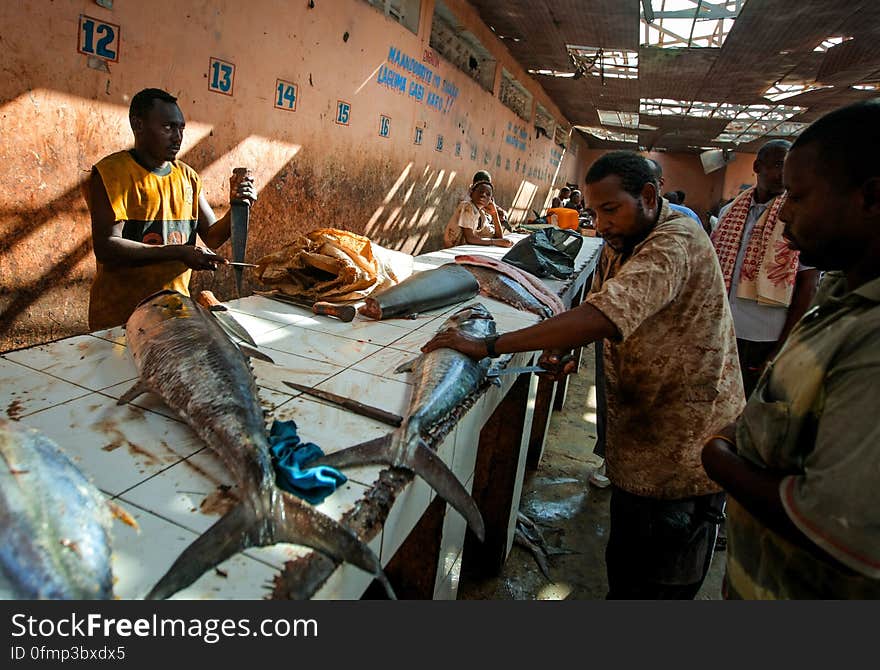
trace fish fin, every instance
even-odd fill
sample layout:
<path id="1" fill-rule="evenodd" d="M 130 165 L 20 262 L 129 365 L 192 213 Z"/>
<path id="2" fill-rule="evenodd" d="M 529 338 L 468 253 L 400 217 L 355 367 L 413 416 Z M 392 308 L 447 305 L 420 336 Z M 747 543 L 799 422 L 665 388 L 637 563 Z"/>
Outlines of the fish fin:
<path id="1" fill-rule="evenodd" d="M 401 364 L 394 370 L 395 374 L 399 374 L 411 372 L 414 370 L 416 363 L 420 360 L 421 356 L 414 357 L 416 358 L 408 360 Z"/>
<path id="2" fill-rule="evenodd" d="M 414 449 L 397 448 L 393 441 L 401 435 L 398 431 L 324 456 L 310 463 L 342 468 L 355 466 L 384 464 L 408 469 L 418 475 L 467 520 L 469 526 L 482 542 L 485 537 L 485 526 L 480 512 L 471 496 L 448 467 L 422 440 L 418 440 Z"/>
<path id="3" fill-rule="evenodd" d="M 259 521 L 252 505 L 242 502 L 234 507 L 187 547 L 145 597 L 148 600 L 165 599 L 196 581 L 205 572 L 237 553 L 253 545 L 256 531 Z"/>
<path id="4" fill-rule="evenodd" d="M 250 358 L 254 358 L 268 363 L 275 364 L 274 360 L 266 354 L 259 350 L 243 342 L 236 342 L 238 347 L 244 355 Z"/>
<path id="5" fill-rule="evenodd" d="M 206 572 L 232 556 L 250 547 L 269 546 L 282 542 L 308 546 L 327 555 L 335 560 L 349 562 L 375 576 L 385 587 L 390 597 L 394 595 L 377 556 L 352 531 L 293 496 L 277 491 L 271 493 L 272 501 L 267 507 L 269 518 L 260 518 L 252 503 L 246 501 L 238 504 L 187 547 L 165 574 L 146 596 L 146 599 L 165 599 L 192 584 Z"/>
<path id="6" fill-rule="evenodd" d="M 138 380 L 135 384 L 118 399 L 116 405 L 122 405 L 132 401 L 144 393 L 149 392 L 150 389 L 146 386 L 142 380 Z"/>
<path id="7" fill-rule="evenodd" d="M 381 437 L 371 440 L 334 452 L 325 455 L 308 463 L 309 466 L 316 465 L 325 465 L 338 468 L 352 467 L 370 465 L 391 464 L 391 452 L 389 448 L 392 443 L 393 433 L 389 433 Z"/>
<path id="8" fill-rule="evenodd" d="M 107 503 L 108 508 L 112 516 L 127 525 L 139 531 L 139 526 L 136 520 L 120 505 L 112 501 L 108 500 Z"/>
<path id="9" fill-rule="evenodd" d="M 416 449 L 407 449 L 401 458 L 401 462 L 394 464 L 404 466 L 416 473 L 427 483 L 445 500 L 463 516 L 471 529 L 482 542 L 485 538 L 485 525 L 481 514 L 474 500 L 455 475 L 435 452 L 431 449 L 420 439 L 416 444 Z"/>

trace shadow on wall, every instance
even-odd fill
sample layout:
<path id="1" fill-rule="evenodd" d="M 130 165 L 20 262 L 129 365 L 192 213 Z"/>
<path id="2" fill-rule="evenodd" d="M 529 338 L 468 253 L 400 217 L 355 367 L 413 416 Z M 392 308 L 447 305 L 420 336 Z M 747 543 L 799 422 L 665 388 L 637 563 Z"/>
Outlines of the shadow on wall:
<path id="1" fill-rule="evenodd" d="M 242 124 L 219 127 L 187 119 L 191 145 L 179 157 L 201 174 L 209 202 L 220 216 L 228 208 L 226 185 L 232 168 L 242 163 L 253 167 L 260 197 L 252 210 L 247 260 L 255 260 L 294 240 L 297 235 L 322 227 L 335 227 L 366 235 L 382 246 L 414 254 L 441 248 L 443 229 L 456 204 L 466 195 L 470 177 L 481 166 L 463 163 L 465 173 L 393 159 L 387 153 L 356 151 L 332 153 L 260 136 Z M 29 193 L 30 205 L 0 211 L 0 286 L 5 287 L 0 302 L 0 352 L 87 331 L 88 289 L 94 271 L 89 218 L 81 190 L 88 173 L 81 168 L 92 160 L 83 157 L 84 147 L 77 147 L 80 169 L 65 167 L 67 175 L 72 172 L 80 178 L 56 197 L 41 202 L 38 187 Z M 117 130 L 127 126 L 127 108 L 61 94 L 69 97 L 81 126 L 89 124 L 88 133 L 102 133 L 98 122 L 112 116 Z M 235 297 L 233 273 L 222 269 L 214 273 L 195 273 L 192 289 L 211 288 L 222 301 Z M 504 190 L 496 185 L 499 204 L 513 208 L 512 221 L 528 213 L 539 187 L 523 178 L 511 202 L 506 200 Z M 59 140 L 48 127 L 44 137 L 29 137 L 28 144 L 45 149 Z M 50 163 L 54 186 L 62 186 L 64 171 Z M 47 109 L 57 100 L 58 92 L 46 91 Z M 93 151 L 95 144 L 82 137 L 83 145 Z M 231 257 L 228 243 L 217 251 Z M 130 134 L 125 144 L 110 151 L 130 147 Z M 102 106 L 101 114 L 93 114 L 90 108 Z M 3 105 L 8 112 L 18 99 Z M 107 146 L 106 138 L 96 146 Z"/>

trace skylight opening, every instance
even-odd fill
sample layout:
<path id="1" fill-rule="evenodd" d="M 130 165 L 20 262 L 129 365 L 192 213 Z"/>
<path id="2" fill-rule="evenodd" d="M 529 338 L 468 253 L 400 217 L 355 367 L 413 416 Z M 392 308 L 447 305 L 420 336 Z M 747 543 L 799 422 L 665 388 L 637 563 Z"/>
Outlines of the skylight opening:
<path id="1" fill-rule="evenodd" d="M 545 69 L 541 69 L 537 70 L 530 69 L 527 71 L 531 74 L 536 74 L 544 76 L 548 76 L 564 78 L 571 78 L 575 77 L 576 73 L 574 72 L 567 72 L 552 70 Z"/>
<path id="2" fill-rule="evenodd" d="M 763 94 L 763 97 L 774 102 L 805 93 L 832 87 L 831 85 L 821 85 L 813 83 L 799 82 L 793 82 L 787 83 L 777 82 L 766 90 Z"/>
<path id="3" fill-rule="evenodd" d="M 874 83 L 863 83 L 861 84 L 855 84 L 851 86 L 854 90 L 867 91 L 873 91 L 880 90 L 880 84 Z"/>
<path id="4" fill-rule="evenodd" d="M 648 3 L 642 0 L 641 19 L 642 44 L 664 48 L 684 48 L 688 47 L 711 48 L 721 48 L 747 0 L 652 0 Z"/>
<path id="5" fill-rule="evenodd" d="M 612 130 L 600 127 L 574 126 L 574 127 L 600 139 L 608 141 L 616 141 L 632 143 L 637 143 L 639 139 L 637 135 Z"/>
<path id="6" fill-rule="evenodd" d="M 567 45 L 568 52 L 578 74 L 619 79 L 638 79 L 638 52 L 626 50 L 608 50 L 598 47 Z"/>
<path id="7" fill-rule="evenodd" d="M 850 40 L 853 39 L 852 36 L 831 36 L 821 41 L 814 49 L 813 52 L 825 52 L 837 45 Z"/>

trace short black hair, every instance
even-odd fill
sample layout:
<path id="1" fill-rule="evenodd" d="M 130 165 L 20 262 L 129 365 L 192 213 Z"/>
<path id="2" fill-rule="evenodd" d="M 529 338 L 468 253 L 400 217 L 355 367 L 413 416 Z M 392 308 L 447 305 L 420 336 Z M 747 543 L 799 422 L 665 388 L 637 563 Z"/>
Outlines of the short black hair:
<path id="1" fill-rule="evenodd" d="M 491 176 L 489 172 L 484 170 L 478 170 L 474 175 L 471 183 L 474 184 L 481 181 L 489 182 L 491 185 L 492 181 Z"/>
<path id="2" fill-rule="evenodd" d="M 134 95 L 130 104 L 129 117 L 144 118 L 149 111 L 153 106 L 155 100 L 160 100 L 170 103 L 176 103 L 178 99 L 162 89 L 154 88 L 146 88 Z"/>
<path id="3" fill-rule="evenodd" d="M 653 169 L 654 174 L 657 180 L 661 179 L 663 175 L 662 165 L 657 161 L 650 158 L 645 158 L 651 165 Z"/>
<path id="4" fill-rule="evenodd" d="M 792 145 L 790 141 L 782 139 L 774 139 L 763 144 L 757 152 L 756 160 L 761 160 L 771 151 L 778 149 L 781 149 L 787 152 L 791 149 Z"/>
<path id="5" fill-rule="evenodd" d="M 590 166 L 585 179 L 585 184 L 592 184 L 600 181 L 609 176 L 615 175 L 619 177 L 624 191 L 636 198 L 640 197 L 645 184 L 650 183 L 657 185 L 654 170 L 648 159 L 632 151 L 613 151 L 603 155 Z"/>
<path id="6" fill-rule="evenodd" d="M 682 190 L 676 190 L 675 192 L 678 198 L 678 204 L 684 204 L 686 197 L 686 193 Z"/>
<path id="7" fill-rule="evenodd" d="M 880 144 L 880 99 L 876 98 L 859 102 L 840 108 L 825 115 L 806 128 L 794 142 L 792 150 L 815 144 L 818 148 L 822 173 L 829 175 L 834 182 L 858 187 L 871 177 L 880 176 L 880 168 L 877 161 L 877 149 Z"/>

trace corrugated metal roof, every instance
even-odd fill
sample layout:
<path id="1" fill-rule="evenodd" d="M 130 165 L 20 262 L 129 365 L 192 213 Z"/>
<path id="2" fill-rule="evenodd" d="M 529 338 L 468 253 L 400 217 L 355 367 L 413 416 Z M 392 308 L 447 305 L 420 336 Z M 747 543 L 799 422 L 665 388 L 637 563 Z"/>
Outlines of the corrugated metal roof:
<path id="1" fill-rule="evenodd" d="M 853 101 L 877 96 L 878 92 L 853 90 L 852 85 L 880 79 L 880 0 L 856 0 L 832 3 L 825 0 L 747 0 L 721 48 L 662 48 L 639 44 L 645 37 L 640 28 L 641 0 L 507 0 L 501 3 L 484 0 L 471 0 L 484 22 L 493 28 L 516 59 L 527 69 L 571 72 L 574 67 L 567 44 L 639 52 L 638 79 L 621 79 L 593 76 L 595 68 L 576 79 L 533 75 L 573 125 L 600 126 L 596 109 L 638 112 L 640 99 L 657 98 L 687 101 L 726 102 L 748 105 L 771 104 L 762 94 L 778 81 L 830 84 L 834 86 L 785 98 L 780 104 L 807 108 L 790 121 L 807 122 L 830 110 Z M 724 120 L 645 116 L 642 121 L 658 128 L 639 132 L 640 145 L 686 150 L 694 146 L 725 146 L 713 141 L 727 124 Z M 821 53 L 813 50 L 824 40 L 832 35 L 852 38 Z M 590 146 L 607 147 L 614 144 L 587 135 Z M 760 140 L 736 147 L 743 151 L 761 144 Z"/>

